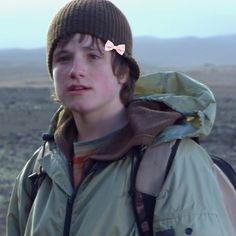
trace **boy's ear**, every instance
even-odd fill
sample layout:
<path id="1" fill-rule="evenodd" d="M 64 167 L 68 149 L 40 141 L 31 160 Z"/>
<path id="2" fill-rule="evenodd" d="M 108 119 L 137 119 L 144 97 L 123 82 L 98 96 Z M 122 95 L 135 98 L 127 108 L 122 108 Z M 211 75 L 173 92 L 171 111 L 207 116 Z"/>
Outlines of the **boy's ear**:
<path id="1" fill-rule="evenodd" d="M 128 78 L 127 74 L 123 75 L 118 78 L 118 82 L 122 85 L 126 83 Z"/>

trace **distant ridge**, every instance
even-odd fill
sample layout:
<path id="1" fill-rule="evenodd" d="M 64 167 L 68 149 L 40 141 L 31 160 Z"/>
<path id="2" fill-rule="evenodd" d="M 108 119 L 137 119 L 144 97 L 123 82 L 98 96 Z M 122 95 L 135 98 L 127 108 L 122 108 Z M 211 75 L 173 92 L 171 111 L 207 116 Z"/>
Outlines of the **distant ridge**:
<path id="1" fill-rule="evenodd" d="M 221 36 L 205 38 L 190 37 L 173 39 L 163 39 L 151 37 L 139 37 L 135 38 L 134 45 L 134 54 L 138 61 L 142 64 L 150 66 L 165 67 L 192 67 L 206 64 L 225 65 L 232 64 L 236 64 L 236 35 L 230 35 L 228 36 Z"/>
<path id="2" fill-rule="evenodd" d="M 48 77 L 46 65 L 46 57 L 45 50 L 44 48 L 28 49 L 21 49 L 18 48 L 14 49 L 1 49 L 0 52 L 0 80 L 14 80 L 19 78 L 24 79 L 31 78 L 31 79 L 35 77 L 36 78 Z"/>
<path id="3" fill-rule="evenodd" d="M 205 38 L 190 37 L 171 39 L 163 39 L 145 36 L 141 37 L 136 37 L 134 40 L 134 55 L 136 59 L 140 64 L 142 71 L 152 71 L 161 68 L 189 68 L 205 65 L 203 66 L 214 65 L 236 65 L 236 35 L 231 35 L 227 36 L 221 36 Z M 48 77 L 46 62 L 45 48 L 38 48 L 34 49 L 0 49 L 0 80 L 13 80 L 17 78 L 27 79 Z"/>
<path id="4" fill-rule="evenodd" d="M 44 48 L 28 49 L 22 49 L 17 48 L 13 49 L 1 49 L 0 52 L 0 69 L 4 68 L 5 66 L 9 66 L 10 63 L 13 66 L 23 66 L 28 64 L 31 65 L 40 65 L 45 64 L 46 54 L 45 55 L 45 50 Z"/>

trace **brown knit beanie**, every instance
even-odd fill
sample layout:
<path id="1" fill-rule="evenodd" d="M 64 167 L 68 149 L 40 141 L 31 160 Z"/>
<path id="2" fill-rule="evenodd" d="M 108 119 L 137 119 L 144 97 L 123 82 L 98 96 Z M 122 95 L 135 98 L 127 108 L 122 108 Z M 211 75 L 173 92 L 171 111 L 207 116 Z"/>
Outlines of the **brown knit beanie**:
<path id="1" fill-rule="evenodd" d="M 136 80 L 139 78 L 140 71 L 137 63 L 132 56 L 132 33 L 128 21 L 122 12 L 111 2 L 106 0 L 73 0 L 64 6 L 56 15 L 52 21 L 48 31 L 47 44 L 47 60 L 49 72 L 52 78 L 52 61 L 53 53 L 57 45 L 60 40 L 75 33 L 88 34 L 100 39 L 105 42 L 109 40 L 116 45 L 125 44 L 125 52 L 122 56 L 126 59 L 129 65 L 131 74 Z"/>

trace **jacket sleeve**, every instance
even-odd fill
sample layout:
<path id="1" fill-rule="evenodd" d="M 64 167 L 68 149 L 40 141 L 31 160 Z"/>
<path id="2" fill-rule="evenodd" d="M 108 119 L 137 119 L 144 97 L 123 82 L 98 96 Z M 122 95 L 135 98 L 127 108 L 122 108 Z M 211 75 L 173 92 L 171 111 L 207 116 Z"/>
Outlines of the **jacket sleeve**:
<path id="1" fill-rule="evenodd" d="M 28 217 L 31 207 L 30 190 L 32 186 L 31 185 L 31 180 L 27 177 L 31 174 L 35 160 L 37 157 L 38 152 L 36 152 L 31 159 L 27 162 L 25 166 L 17 177 L 14 185 L 9 204 L 7 216 L 6 235 L 9 236 L 22 236 L 24 235 L 25 227 L 26 226 Z"/>
<path id="2" fill-rule="evenodd" d="M 181 141 L 167 178 L 163 185 L 160 193 L 156 200 L 156 204 L 154 212 L 154 217 L 153 228 L 155 236 L 182 236 L 186 235 L 199 236 L 233 236 L 233 229 L 224 205 L 223 195 L 220 190 L 213 164 L 213 163 L 206 151 L 191 139 L 185 139 Z"/>

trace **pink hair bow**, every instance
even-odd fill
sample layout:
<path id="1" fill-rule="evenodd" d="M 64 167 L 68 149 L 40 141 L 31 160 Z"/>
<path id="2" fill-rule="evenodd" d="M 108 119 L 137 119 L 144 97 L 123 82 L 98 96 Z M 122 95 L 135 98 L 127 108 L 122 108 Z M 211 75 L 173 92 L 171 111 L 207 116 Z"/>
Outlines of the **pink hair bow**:
<path id="1" fill-rule="evenodd" d="M 114 49 L 118 54 L 123 55 L 125 51 L 125 44 L 121 44 L 116 46 L 110 41 L 108 40 L 105 45 L 105 51 L 110 51 Z"/>

